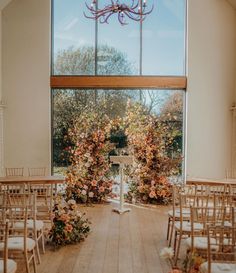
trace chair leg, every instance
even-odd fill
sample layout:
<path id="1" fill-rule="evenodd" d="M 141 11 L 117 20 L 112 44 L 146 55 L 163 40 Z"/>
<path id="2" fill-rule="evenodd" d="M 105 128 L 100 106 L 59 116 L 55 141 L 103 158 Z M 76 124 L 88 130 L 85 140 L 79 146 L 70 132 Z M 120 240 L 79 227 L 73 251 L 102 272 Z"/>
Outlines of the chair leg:
<path id="1" fill-rule="evenodd" d="M 174 264 L 176 267 L 178 260 L 180 248 L 182 238 L 182 234 L 180 231 L 179 235 L 179 239 L 178 237 L 177 244 L 175 254 L 175 259 Z"/>
<path id="2" fill-rule="evenodd" d="M 170 232 L 168 244 L 169 248 L 171 246 L 172 240 L 174 229 L 174 223 L 175 223 L 173 218 L 172 217 L 171 223 Z"/>
<path id="3" fill-rule="evenodd" d="M 42 244 L 42 250 L 44 255 L 45 253 L 45 241 L 44 232 L 42 229 L 41 233 L 42 231 L 42 235 L 40 236 L 42 236 L 41 240 Z"/>
<path id="4" fill-rule="evenodd" d="M 39 246 L 38 238 L 36 238 L 36 249 L 38 264 L 40 264 L 41 263 L 41 259 L 40 255 Z"/>
<path id="5" fill-rule="evenodd" d="M 168 221 L 167 234 L 167 241 L 169 238 L 170 224 L 171 218 L 170 220 L 170 216 L 168 217 Z"/>
<path id="6" fill-rule="evenodd" d="M 35 255 L 35 251 L 33 248 L 33 263 L 34 273 L 37 273 L 36 258 Z"/>
<path id="7" fill-rule="evenodd" d="M 30 273 L 29 263 L 28 258 L 28 253 L 26 253 L 28 252 L 24 253 L 24 257 L 26 266 L 26 272 L 29 273 Z"/>

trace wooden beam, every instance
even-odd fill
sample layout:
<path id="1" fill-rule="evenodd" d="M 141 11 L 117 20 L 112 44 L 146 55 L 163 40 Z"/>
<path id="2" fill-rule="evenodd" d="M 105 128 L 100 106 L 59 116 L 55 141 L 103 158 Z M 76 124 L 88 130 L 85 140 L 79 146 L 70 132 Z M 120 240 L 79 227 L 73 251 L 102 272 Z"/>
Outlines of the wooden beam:
<path id="1" fill-rule="evenodd" d="M 51 88 L 59 89 L 60 88 L 75 88 L 82 89 L 80 88 L 89 89 L 87 88 L 96 89 L 119 89 L 124 88 L 128 89 L 141 88 L 147 88 L 170 89 L 186 89 L 187 85 L 187 77 L 163 76 L 51 76 Z"/>

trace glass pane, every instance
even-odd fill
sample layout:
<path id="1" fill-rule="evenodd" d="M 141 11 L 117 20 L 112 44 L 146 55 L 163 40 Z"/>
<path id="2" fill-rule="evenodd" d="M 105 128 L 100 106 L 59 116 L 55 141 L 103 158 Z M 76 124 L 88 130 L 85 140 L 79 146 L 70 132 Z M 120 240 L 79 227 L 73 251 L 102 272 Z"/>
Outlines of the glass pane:
<path id="1" fill-rule="evenodd" d="M 170 148 L 171 156 L 177 157 L 183 154 L 183 126 L 184 108 L 185 92 L 182 90 L 155 90 L 151 89 L 139 90 L 84 90 L 72 90 L 54 89 L 52 92 L 53 117 L 52 115 L 53 133 L 53 164 L 54 172 L 57 172 L 66 167 L 70 164 L 67 158 L 62 156 L 66 148 L 70 144 L 64 139 L 68 132 L 68 129 L 72 127 L 74 120 L 87 109 L 91 109 L 91 112 L 102 112 L 108 116 L 110 120 L 116 120 L 118 117 L 124 120 L 127 116 L 127 106 L 138 102 L 142 106 L 145 111 L 146 115 L 152 115 L 157 116 L 161 121 L 169 123 L 168 124 L 174 134 L 174 143 Z M 117 139 L 117 135 L 112 137 Z"/>
<path id="2" fill-rule="evenodd" d="M 84 18 L 85 5 L 84 1 L 72 0 L 53 0 L 53 14 L 52 18 L 53 32 L 53 65 L 52 69 L 54 75 L 93 75 L 95 72 L 95 57 L 94 53 L 95 35 L 95 21 Z"/>
<path id="3" fill-rule="evenodd" d="M 103 75 L 135 75 L 139 74 L 139 56 L 140 48 L 139 44 L 140 36 L 140 23 L 129 19 L 127 19 L 127 25 L 121 25 L 118 20 L 117 14 L 112 14 L 108 20 L 108 24 L 104 23 L 105 24 L 98 23 L 98 58 L 97 62 L 98 68 L 98 74 Z M 107 5 L 112 3 L 110 0 L 98 0 L 99 6 L 100 9 Z"/>
<path id="4" fill-rule="evenodd" d="M 143 23 L 143 45 L 142 49 L 143 53 L 143 62 L 142 71 L 143 75 L 185 75 L 185 24 L 186 2 L 185 0 L 176 0 L 172 1 L 160 0 L 158 1 L 154 1 L 154 9 L 152 13 L 146 17 Z"/>

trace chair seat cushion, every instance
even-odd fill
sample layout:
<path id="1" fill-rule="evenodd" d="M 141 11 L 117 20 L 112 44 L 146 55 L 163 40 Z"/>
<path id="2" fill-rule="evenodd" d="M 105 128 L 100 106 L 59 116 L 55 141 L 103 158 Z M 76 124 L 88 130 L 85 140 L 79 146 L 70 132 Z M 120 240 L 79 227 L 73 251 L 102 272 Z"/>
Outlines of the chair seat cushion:
<path id="1" fill-rule="evenodd" d="M 15 261 L 10 259 L 8 259 L 7 262 L 7 273 L 15 273 L 17 269 L 17 265 Z M 3 265 L 3 261 L 1 258 L 0 263 L 0 273 L 3 273 L 4 271 Z"/>
<path id="2" fill-rule="evenodd" d="M 36 220 L 35 222 L 37 232 L 38 231 L 42 230 L 44 225 L 43 221 L 39 220 Z M 17 222 L 15 222 L 14 225 L 15 228 L 22 229 L 24 228 L 24 223 L 23 221 L 19 222 L 21 221 Z M 27 221 L 27 228 L 29 229 L 33 229 L 34 227 L 34 220 L 30 219 L 28 220 Z"/>
<path id="3" fill-rule="evenodd" d="M 208 237 L 194 237 L 194 248 L 202 250 L 207 250 L 208 245 L 207 238 Z M 215 238 L 211 238 L 210 241 L 211 239 L 211 245 L 212 243 L 211 248 L 213 250 L 217 250 L 218 248 L 218 246 L 214 244 L 216 244 L 216 242 Z M 186 242 L 186 245 L 189 250 L 191 247 L 191 238 L 189 238 L 191 237 L 187 238 L 185 242 Z"/>
<path id="4" fill-rule="evenodd" d="M 10 237 L 8 240 L 8 249 L 11 250 L 19 250 L 24 251 L 24 237 Z M 33 239 L 29 238 L 26 239 L 27 251 L 32 251 L 35 246 L 35 241 Z M 3 250 L 4 246 L 4 243 L 0 243 L 0 250 Z"/>
<path id="5" fill-rule="evenodd" d="M 173 216 L 175 213 L 175 217 L 178 218 L 180 218 L 180 208 L 176 208 L 174 213 L 173 212 L 173 210 L 168 211 L 168 213 L 169 217 L 173 217 Z M 190 217 L 190 209 L 184 208 L 182 211 L 183 217 L 189 219 Z"/>
<path id="6" fill-rule="evenodd" d="M 182 226 L 182 230 L 185 232 L 191 232 L 191 223 L 189 222 L 183 222 Z M 195 231 L 199 231 L 203 230 L 203 225 L 200 223 L 194 223 L 194 229 Z M 178 230 L 180 230 L 180 222 L 176 222 L 175 224 L 175 228 Z"/>
<path id="7" fill-rule="evenodd" d="M 211 264 L 211 273 L 235 273 L 236 271 L 236 263 L 218 263 L 214 262 L 212 263 Z M 203 273 L 208 273 L 208 262 L 204 262 L 200 267 L 200 272 Z"/>

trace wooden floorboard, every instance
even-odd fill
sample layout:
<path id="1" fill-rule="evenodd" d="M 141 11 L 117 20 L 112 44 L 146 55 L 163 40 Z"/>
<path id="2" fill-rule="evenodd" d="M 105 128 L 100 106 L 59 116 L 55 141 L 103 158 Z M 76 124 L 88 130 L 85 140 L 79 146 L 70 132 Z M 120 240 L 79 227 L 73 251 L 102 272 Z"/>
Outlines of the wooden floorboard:
<path id="1" fill-rule="evenodd" d="M 46 254 L 42 255 L 42 263 L 37 266 L 37 273 L 164 273 L 168 272 L 170 268 L 167 262 L 160 259 L 159 254 L 161 249 L 166 246 L 167 213 L 168 207 L 149 208 L 141 206 L 130 206 L 131 212 L 119 215 L 111 211 L 115 204 L 108 204 L 96 205 L 92 207 L 86 207 L 82 206 L 81 210 L 85 211 L 92 223 L 91 228 L 91 232 L 86 240 L 80 244 L 63 247 L 56 251 L 48 244 Z M 23 273 L 25 268 L 19 267 L 17 273 Z"/>

